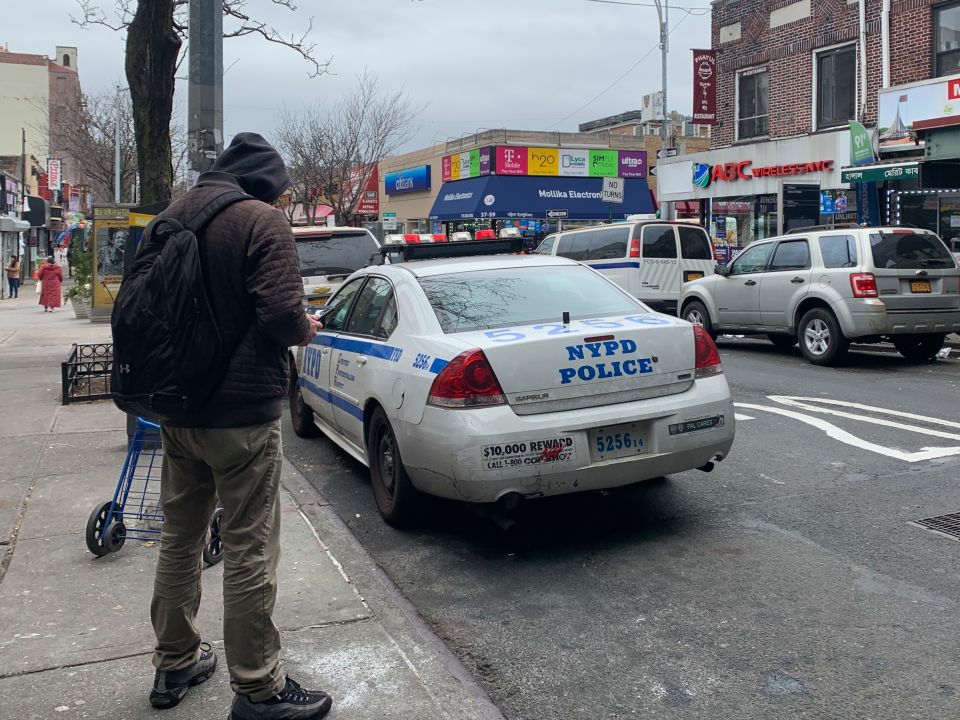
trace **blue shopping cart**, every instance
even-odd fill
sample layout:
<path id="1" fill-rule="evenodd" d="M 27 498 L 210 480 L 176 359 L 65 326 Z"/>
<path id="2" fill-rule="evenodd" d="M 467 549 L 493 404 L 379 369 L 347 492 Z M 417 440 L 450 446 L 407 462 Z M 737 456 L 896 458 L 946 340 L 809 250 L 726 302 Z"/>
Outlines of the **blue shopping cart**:
<path id="1" fill-rule="evenodd" d="M 160 497 L 160 474 L 163 456 L 159 425 L 138 417 L 136 426 L 112 499 L 95 508 L 88 520 L 85 537 L 88 550 L 98 557 L 119 551 L 127 539 L 159 540 L 163 519 Z M 223 557 L 221 530 L 223 508 L 218 504 L 212 516 L 203 553 L 203 561 L 209 565 L 217 564 Z"/>

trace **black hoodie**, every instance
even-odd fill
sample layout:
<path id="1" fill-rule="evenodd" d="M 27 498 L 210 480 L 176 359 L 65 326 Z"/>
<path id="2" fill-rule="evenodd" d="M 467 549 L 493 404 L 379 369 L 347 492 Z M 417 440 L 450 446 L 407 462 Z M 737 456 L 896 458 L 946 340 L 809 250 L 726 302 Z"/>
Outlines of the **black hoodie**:
<path id="1" fill-rule="evenodd" d="M 225 377 L 206 408 L 189 420 L 176 424 L 183 427 L 240 427 L 262 424 L 279 418 L 288 380 L 288 348 L 306 339 L 309 329 L 303 305 L 303 287 L 293 233 L 282 213 L 270 205 L 291 183 L 280 154 L 259 135 L 252 133 L 239 133 L 217 159 L 212 170 L 201 175 L 196 186 L 164 211 L 163 216 L 188 220 L 225 189 L 242 190 L 256 198 L 231 204 L 211 221 L 198 238 L 209 297 L 226 347 L 237 347 Z"/>

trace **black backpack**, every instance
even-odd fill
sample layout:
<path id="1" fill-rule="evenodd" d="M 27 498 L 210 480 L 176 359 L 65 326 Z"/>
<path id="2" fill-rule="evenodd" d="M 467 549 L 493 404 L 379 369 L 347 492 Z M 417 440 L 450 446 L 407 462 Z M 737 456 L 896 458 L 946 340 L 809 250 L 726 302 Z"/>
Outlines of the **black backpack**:
<path id="1" fill-rule="evenodd" d="M 132 268 L 124 278 L 114 304 L 111 319 L 113 338 L 112 396 L 115 403 L 124 412 L 160 422 L 174 422 L 187 419 L 210 398 L 221 382 L 235 348 L 226 348 L 207 295 L 197 237 L 212 218 L 229 205 L 253 197 L 239 191 L 230 190 L 218 195 L 185 224 L 173 218 L 159 216 L 148 225 L 149 240 L 139 249 Z"/>

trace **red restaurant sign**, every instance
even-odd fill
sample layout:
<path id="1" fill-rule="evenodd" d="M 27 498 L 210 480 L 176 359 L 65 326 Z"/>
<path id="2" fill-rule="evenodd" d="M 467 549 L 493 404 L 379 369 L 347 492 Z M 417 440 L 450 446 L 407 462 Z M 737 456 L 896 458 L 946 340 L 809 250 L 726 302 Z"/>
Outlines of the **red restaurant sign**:
<path id="1" fill-rule="evenodd" d="M 694 94 L 693 123 L 697 124 L 712 125 L 717 124 L 716 100 L 717 78 L 717 65 L 716 50 L 701 50 L 693 49 L 693 68 L 694 76 L 693 80 Z"/>

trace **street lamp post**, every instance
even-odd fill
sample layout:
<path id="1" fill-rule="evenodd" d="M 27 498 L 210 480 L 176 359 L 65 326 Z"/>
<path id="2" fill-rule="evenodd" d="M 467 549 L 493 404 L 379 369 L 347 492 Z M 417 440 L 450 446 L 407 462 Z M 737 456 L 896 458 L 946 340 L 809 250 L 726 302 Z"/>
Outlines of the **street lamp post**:
<path id="1" fill-rule="evenodd" d="M 661 150 L 665 151 L 669 145 L 667 124 L 668 112 L 667 75 L 668 41 L 669 30 L 668 25 L 668 0 L 654 0 L 658 15 L 660 34 L 660 41 L 662 68 L 662 86 L 663 114 L 660 131 L 661 143 Z M 672 219 L 672 205 L 664 205 L 661 200 L 661 219 Z"/>
<path id="2" fill-rule="evenodd" d="M 120 93 L 130 89 L 117 86 L 116 93 L 116 111 L 115 134 L 115 163 L 114 172 L 115 176 L 114 189 L 114 203 L 119 204 L 121 200 L 121 151 L 120 140 L 121 134 L 120 130 L 122 115 L 122 104 L 120 100 Z"/>

